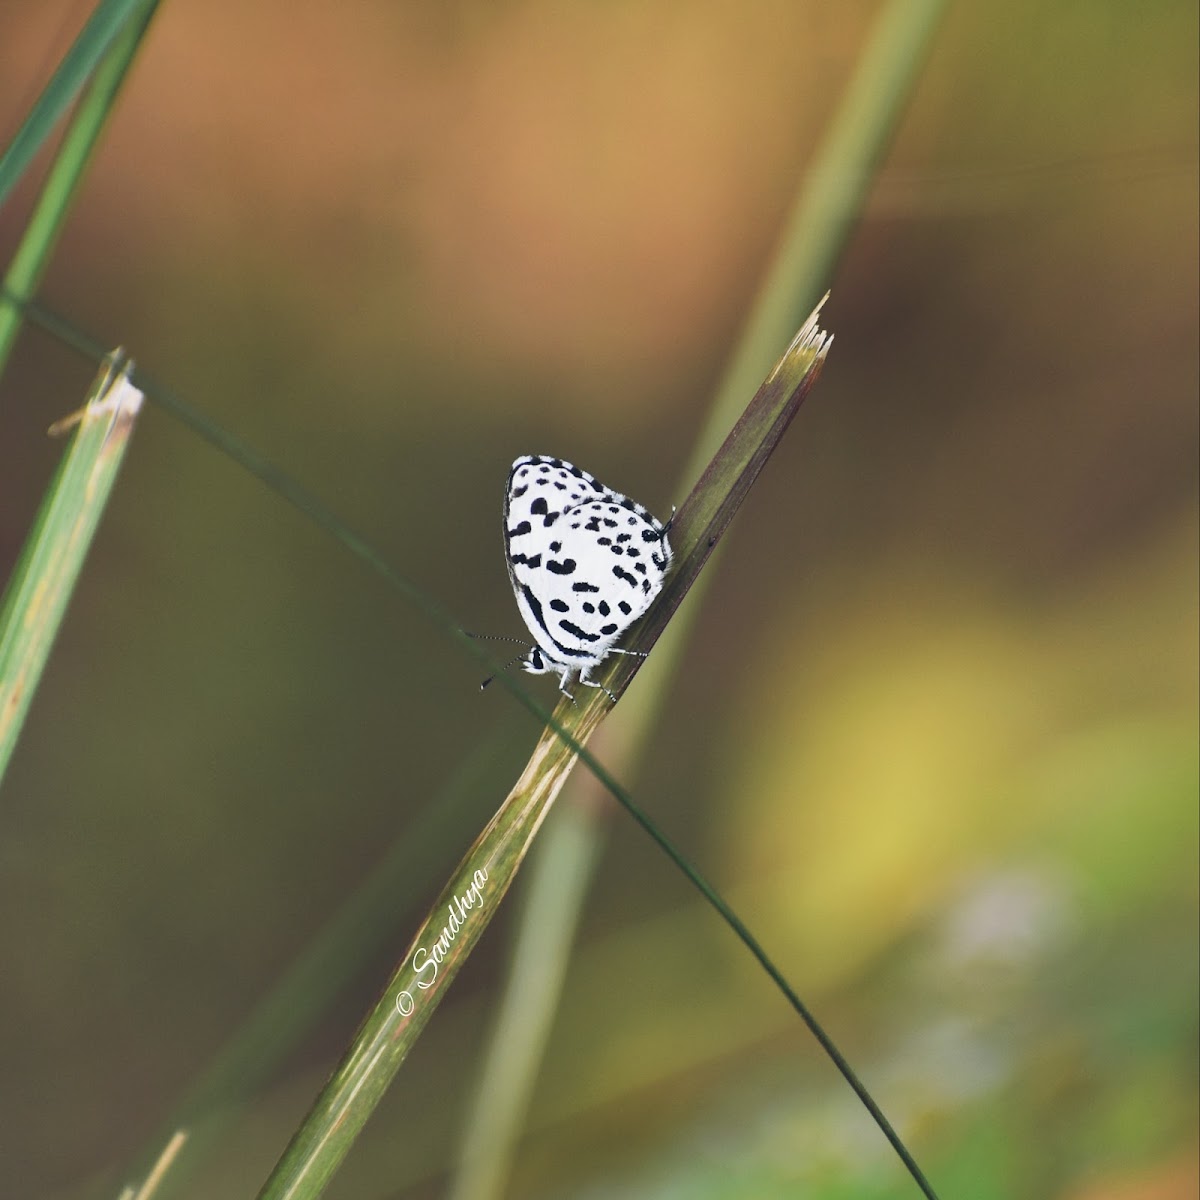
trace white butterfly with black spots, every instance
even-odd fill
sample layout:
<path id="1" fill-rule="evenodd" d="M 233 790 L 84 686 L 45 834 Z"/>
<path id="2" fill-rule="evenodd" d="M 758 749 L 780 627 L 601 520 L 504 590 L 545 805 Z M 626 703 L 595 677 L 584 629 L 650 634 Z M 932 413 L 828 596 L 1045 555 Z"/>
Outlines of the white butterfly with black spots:
<path id="1" fill-rule="evenodd" d="M 663 524 L 641 505 L 597 481 L 591 474 L 561 459 L 547 456 L 522 456 L 515 461 L 508 478 L 504 504 L 504 540 L 507 569 L 520 612 L 536 643 L 520 661 L 525 672 L 558 674 L 562 693 L 576 676 L 581 684 L 602 688 L 587 675 L 612 653 L 637 653 L 618 649 L 614 644 L 660 593 L 673 556 L 667 536 L 670 522 Z"/>

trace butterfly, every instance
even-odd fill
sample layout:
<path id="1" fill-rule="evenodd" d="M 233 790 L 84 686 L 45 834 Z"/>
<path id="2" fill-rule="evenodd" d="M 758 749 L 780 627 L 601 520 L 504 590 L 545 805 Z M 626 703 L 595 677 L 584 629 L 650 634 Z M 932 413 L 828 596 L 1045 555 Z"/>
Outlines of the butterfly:
<path id="1" fill-rule="evenodd" d="M 659 594 L 673 557 L 665 525 L 641 505 L 599 482 L 587 472 L 555 456 L 520 456 L 512 465 L 506 486 L 503 515 L 505 561 L 517 604 L 535 644 L 517 660 L 531 674 L 557 673 L 561 693 L 571 696 L 568 687 L 575 677 L 583 685 L 604 688 L 587 675 L 612 653 L 638 654 L 617 648 L 615 643 Z"/>

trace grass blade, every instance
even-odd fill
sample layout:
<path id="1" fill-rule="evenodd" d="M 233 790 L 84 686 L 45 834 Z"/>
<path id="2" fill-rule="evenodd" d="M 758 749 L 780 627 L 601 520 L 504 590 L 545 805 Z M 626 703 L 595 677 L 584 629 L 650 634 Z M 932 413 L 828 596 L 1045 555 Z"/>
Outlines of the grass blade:
<path id="1" fill-rule="evenodd" d="M 567 803 L 549 821 L 527 871 L 509 974 L 495 1014 L 484 1067 L 471 1091 L 473 1119 L 468 1122 L 448 1195 L 449 1200 L 466 1200 L 503 1195 L 515 1139 L 526 1112 L 536 1079 L 528 1064 L 538 1061 L 556 1015 L 559 996 L 575 939 L 578 917 L 591 883 L 601 848 L 590 817 L 580 805 Z"/>
<path id="2" fill-rule="evenodd" d="M 128 369 L 115 354 L 106 362 L 83 409 L 51 428 L 54 433 L 76 427 L 71 443 L 50 486 L 0 605 L 0 783 L 3 777 L 46 662 L 125 453 L 144 396 L 129 382 Z"/>
<path id="3" fill-rule="evenodd" d="M 58 115 L 99 60 L 95 75 L 66 133 L 19 246 L 4 280 L 4 302 L 0 304 L 0 371 L 4 370 L 24 312 L 12 299 L 27 300 L 36 292 L 105 124 L 159 0 L 122 0 L 122 4 L 102 3 L 66 57 L 11 146 L 0 161 L 0 203 L 29 160 L 48 135 Z"/>
<path id="4" fill-rule="evenodd" d="M 147 6 L 146 0 L 101 0 L 78 37 L 69 50 L 18 132 L 0 157 L 0 205 L 2 205 L 37 153 L 50 136 L 56 124 L 121 32 L 139 8 L 155 7 L 157 3 Z"/>
<path id="5" fill-rule="evenodd" d="M 701 471 L 739 410 L 742 400 L 767 368 L 802 314 L 826 285 L 857 220 L 880 159 L 895 132 L 945 7 L 945 0 L 891 0 L 882 10 L 833 118 L 804 173 L 771 264 L 728 363 L 687 469 L 687 480 Z M 558 926 L 543 935 L 554 942 L 539 949 L 530 944 L 536 934 L 522 925 L 536 915 L 526 906 L 517 937 L 521 953 L 514 956 L 460 1148 L 451 1193 L 455 1200 L 494 1200 L 503 1194 L 508 1168 L 526 1113 L 520 1098 L 530 1094 L 539 1067 L 562 972 L 539 966 L 533 979 L 521 978 L 522 965 L 568 953 L 573 934 Z M 605 727 L 605 759 L 621 777 L 629 777 L 675 677 L 709 573 L 698 581 L 683 612 L 677 613 L 643 671 L 643 681 Z M 536 874 L 565 881 L 562 895 L 543 901 L 543 907 L 575 923 L 583 907 L 585 884 L 574 860 L 590 860 L 575 842 L 591 837 L 593 860 L 601 834 L 593 779 L 576 778 L 564 800 L 582 800 L 558 817 L 570 821 L 576 837 L 548 843 L 533 866 Z M 545 861 L 555 852 L 573 857 L 561 867 Z M 531 993 L 537 985 L 555 990 L 554 997 Z M 512 1046 L 524 1047 L 526 1059 L 517 1059 Z"/>
<path id="6" fill-rule="evenodd" d="M 291 1200 L 319 1196 L 348 1151 L 506 893 L 550 807 L 579 758 L 583 756 L 627 804 L 632 803 L 606 771 L 582 748 L 613 703 L 598 689 L 585 704 L 572 705 L 564 698 L 516 785 L 458 867 L 418 931 L 379 1001 L 361 1026 L 345 1058 L 327 1082 L 260 1193 L 261 1200 Z M 677 565 L 657 601 L 630 640 L 631 649 L 649 649 L 686 593 L 820 372 L 830 340 L 817 328 L 815 311 L 757 394 L 677 514 L 674 535 Z M 642 660 L 620 655 L 604 681 L 616 695 L 626 686 Z M 517 694 L 516 682 L 502 674 L 497 680 Z M 576 742 L 575 748 L 562 739 L 564 732 Z"/>
<path id="7" fill-rule="evenodd" d="M 744 331 L 719 387 L 708 435 L 697 447 L 695 463 L 706 463 L 719 436 L 798 324 L 799 319 L 830 284 L 831 273 L 859 216 L 880 159 L 893 136 L 948 0 L 891 0 L 879 16 L 847 91 L 822 142 L 820 153 L 806 172 L 768 274 L 747 319 Z"/>

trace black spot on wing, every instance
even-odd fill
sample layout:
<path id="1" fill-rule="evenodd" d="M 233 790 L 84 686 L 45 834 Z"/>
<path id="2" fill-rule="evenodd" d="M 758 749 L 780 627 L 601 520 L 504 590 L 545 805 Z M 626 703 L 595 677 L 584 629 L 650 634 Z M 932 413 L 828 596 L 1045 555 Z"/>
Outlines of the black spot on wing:
<path id="1" fill-rule="evenodd" d="M 620 627 L 615 623 L 610 623 L 601 627 L 600 632 L 603 635 L 610 635 L 616 633 Z"/>
<path id="2" fill-rule="evenodd" d="M 576 592 L 597 592 L 600 590 L 598 586 L 582 581 L 577 581 L 572 586 L 572 590 Z"/>
<path id="3" fill-rule="evenodd" d="M 577 564 L 575 560 L 568 558 L 563 560 L 548 559 L 546 563 L 546 569 L 555 574 L 562 575 L 568 575 L 572 573 L 576 570 Z"/>
<path id="4" fill-rule="evenodd" d="M 550 607 L 557 612 L 567 612 L 570 610 L 568 604 L 560 599 L 555 598 L 550 601 Z"/>
<path id="5" fill-rule="evenodd" d="M 548 505 L 544 496 L 540 496 L 533 501 L 530 507 L 530 512 L 536 515 L 545 515 L 548 511 Z"/>
<path id="6" fill-rule="evenodd" d="M 615 577 L 621 579 L 634 587 L 637 587 L 638 581 L 637 577 L 629 572 L 619 565 L 612 567 L 612 572 Z"/>
<path id="7" fill-rule="evenodd" d="M 534 618 L 559 653 L 563 656 L 564 660 L 572 658 L 590 660 L 594 657 L 586 651 L 566 646 L 554 637 L 547 626 L 541 604 L 528 586 L 523 586 L 522 594 Z M 590 640 L 598 640 L 593 636 Z"/>
<path id="8" fill-rule="evenodd" d="M 533 530 L 530 521 L 522 521 L 517 526 L 510 528 L 507 532 L 510 538 L 521 536 L 529 533 Z"/>
<path id="9" fill-rule="evenodd" d="M 618 602 L 618 607 L 624 615 L 628 615 L 632 612 L 631 606 L 624 600 Z"/>
<path id="10" fill-rule="evenodd" d="M 608 616 L 611 611 L 610 607 L 606 601 L 600 601 L 598 607 L 599 612 L 603 616 Z"/>
<path id="11" fill-rule="evenodd" d="M 559 621 L 559 627 L 568 633 L 585 641 L 594 642 L 599 640 L 599 635 L 589 633 L 574 623 L 566 620 Z"/>
<path id="12" fill-rule="evenodd" d="M 541 562 L 541 553 L 529 556 L 522 554 L 515 554 L 511 556 L 511 562 L 515 565 L 524 565 L 531 568 L 536 568 L 540 566 Z"/>

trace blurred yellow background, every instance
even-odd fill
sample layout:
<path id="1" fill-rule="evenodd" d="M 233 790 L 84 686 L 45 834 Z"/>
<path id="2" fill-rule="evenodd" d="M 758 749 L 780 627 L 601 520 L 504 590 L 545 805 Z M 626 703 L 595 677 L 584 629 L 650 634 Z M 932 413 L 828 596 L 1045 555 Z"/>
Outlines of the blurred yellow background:
<path id="1" fill-rule="evenodd" d="M 1048 4 L 952 4 L 832 287 L 822 323 L 837 335 L 825 374 L 733 526 L 671 699 L 631 790 L 733 902 L 893 1116 L 943 1197 L 1183 1200 L 1197 1191 L 1197 242 L 1197 6 L 1185 2 Z M 501 561 L 500 492 L 517 453 L 561 454 L 665 517 L 693 482 L 679 477 L 783 222 L 879 13 L 875 3 L 321 4 L 166 5 L 162 7 L 41 295 L 300 478 L 476 631 L 523 633 Z M 232 1032 L 394 839 L 403 839 L 476 746 L 492 744 L 486 776 L 396 918 L 399 932 L 251 1105 L 188 1196 L 252 1195 L 454 863 L 501 799 L 538 731 L 407 606 L 271 493 L 153 408 L 147 411 L 0 797 L 0 1153 L 7 1195 L 73 1197 L 125 1167 Z M 509 1192 L 516 1197 L 903 1197 L 917 1194 L 879 1135 L 768 981 L 641 833 L 616 810 Z M 431 1197 L 442 1193 L 513 931 L 511 903 L 472 959 L 328 1195 Z M 30 329 L 0 387 L 0 577 L 7 577 L 60 451 L 43 430 L 80 401 L 93 369 Z M 11 136 L 86 15 L 76 5 L 0 7 L 0 142 Z M 0 251 L 11 256 L 36 192 L 27 185 L 0 215 Z"/>

